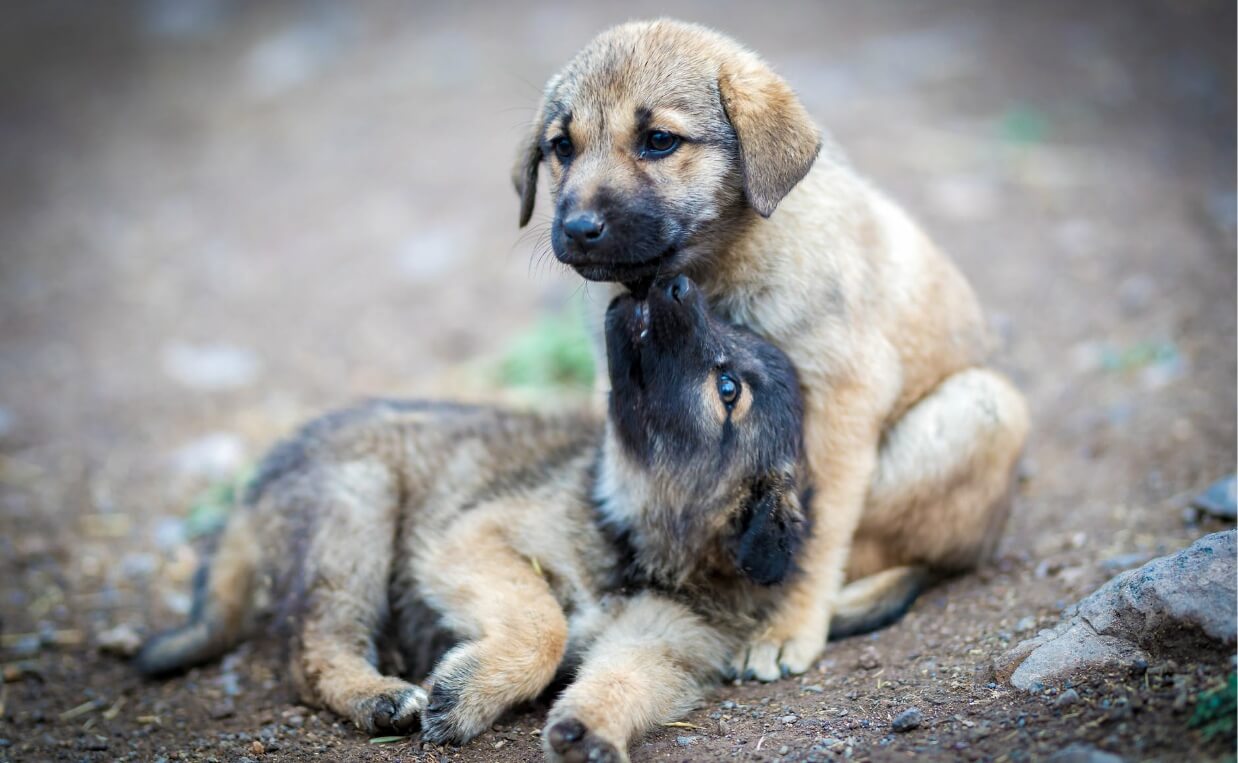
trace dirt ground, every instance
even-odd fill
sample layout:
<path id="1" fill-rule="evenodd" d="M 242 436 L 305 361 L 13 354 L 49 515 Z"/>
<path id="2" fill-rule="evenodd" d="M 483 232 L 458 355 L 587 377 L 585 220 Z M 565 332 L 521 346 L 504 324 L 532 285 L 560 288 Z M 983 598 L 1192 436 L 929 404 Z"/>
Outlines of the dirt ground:
<path id="1" fill-rule="evenodd" d="M 1188 727 L 1192 701 L 1233 669 L 1228 656 L 1168 655 L 1141 675 L 1100 677 L 1077 687 L 1079 702 L 1058 705 L 1059 686 L 1033 696 L 990 682 L 991 661 L 1115 573 L 1223 526 L 1184 518 L 1187 499 L 1235 466 L 1235 5 L 1225 2 L 648 3 L 601 5 L 343 3 L 150 0 L 138 3 L 51 2 L 6 8 L 0 30 L 0 662 L 0 760 L 537 760 L 542 706 L 518 712 L 463 749 L 425 749 L 416 737 L 377 745 L 327 713 L 296 705 L 272 644 L 250 645 L 221 663 L 163 683 L 147 683 L 97 645 L 108 628 L 169 626 L 185 612 L 202 490 L 236 474 L 300 419 L 366 395 L 523 399 L 484 370 L 539 320 L 589 292 L 543 255 L 544 213 L 522 234 L 507 170 L 542 81 L 596 31 L 627 18 L 667 14 L 708 23 L 738 36 L 772 60 L 864 172 L 908 206 L 973 281 L 1003 342 L 998 362 L 1029 395 L 1036 426 L 1007 538 L 993 565 L 930 593 L 894 628 L 832 645 L 815 671 L 770 685 L 725 686 L 685 722 L 634 744 L 634 760 L 1034 760 L 1079 740 L 1134 760 L 1232 759 L 1233 740 L 1208 740 Z M 924 715 L 919 729 L 895 735 L 889 720 L 911 706 Z M 580 396 L 552 391 L 533 396 L 543 405 L 577 402 Z"/>

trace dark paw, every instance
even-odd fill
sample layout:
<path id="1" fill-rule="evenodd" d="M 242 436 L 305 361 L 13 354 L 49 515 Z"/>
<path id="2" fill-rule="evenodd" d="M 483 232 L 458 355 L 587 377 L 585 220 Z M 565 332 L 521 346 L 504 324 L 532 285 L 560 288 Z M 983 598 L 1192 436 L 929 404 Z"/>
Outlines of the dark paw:
<path id="1" fill-rule="evenodd" d="M 614 746 L 589 731 L 583 723 L 575 718 L 566 718 L 553 723 L 545 732 L 545 739 L 550 749 L 566 763 L 621 763 L 625 758 Z"/>
<path id="2" fill-rule="evenodd" d="M 430 743 L 459 745 L 464 744 L 489 727 L 492 718 L 482 716 L 485 712 L 475 696 L 469 701 L 466 695 L 475 665 L 472 660 L 465 660 L 444 675 L 435 678 L 422 719 L 422 738 Z M 489 714 L 496 716 L 501 709 Z"/>
<path id="3" fill-rule="evenodd" d="M 423 716 L 423 739 L 436 744 L 458 744 L 462 742 L 451 718 L 451 713 L 458 704 L 459 698 L 458 689 L 448 682 L 439 681 L 432 687 Z"/>
<path id="4" fill-rule="evenodd" d="M 420 688 L 412 687 L 403 691 L 378 695 L 364 701 L 359 709 L 359 725 L 369 732 L 389 732 L 403 735 L 414 731 L 419 727 L 422 709 L 425 705 L 425 694 Z"/>

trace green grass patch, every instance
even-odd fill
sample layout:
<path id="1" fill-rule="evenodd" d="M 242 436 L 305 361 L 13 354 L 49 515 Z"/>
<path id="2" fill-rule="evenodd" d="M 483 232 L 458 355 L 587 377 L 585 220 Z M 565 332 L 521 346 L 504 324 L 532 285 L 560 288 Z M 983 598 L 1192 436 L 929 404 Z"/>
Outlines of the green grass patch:
<path id="1" fill-rule="evenodd" d="M 254 467 L 250 466 L 243 469 L 231 479 L 214 483 L 202 491 L 191 503 L 185 526 L 185 538 L 192 539 L 211 534 L 222 529 L 232 508 L 240 502 L 255 473 Z"/>
<path id="2" fill-rule="evenodd" d="M 586 328 L 583 304 L 578 300 L 574 300 L 556 313 L 543 316 L 526 332 L 518 337 L 500 361 L 497 371 L 498 382 L 501 386 L 536 390 L 553 391 L 559 390 L 588 391 L 592 386 L 595 374 L 595 366 L 591 341 Z"/>
<path id="3" fill-rule="evenodd" d="M 1194 711 L 1189 723 L 1190 727 L 1199 729 L 1206 739 L 1227 739 L 1232 742 L 1236 736 L 1236 716 L 1238 716 L 1238 673 L 1231 672 L 1225 686 L 1202 692 L 1197 698 Z"/>

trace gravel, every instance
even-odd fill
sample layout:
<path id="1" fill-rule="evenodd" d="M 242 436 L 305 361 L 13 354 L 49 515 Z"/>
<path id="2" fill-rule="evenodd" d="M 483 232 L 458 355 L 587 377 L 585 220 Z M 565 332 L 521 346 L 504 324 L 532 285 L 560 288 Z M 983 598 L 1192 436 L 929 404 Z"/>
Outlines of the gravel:
<path id="1" fill-rule="evenodd" d="M 917 728 L 923 723 L 923 716 L 922 712 L 919 708 L 913 707 L 905 710 L 896 715 L 891 723 L 891 729 L 897 733 L 905 733 Z"/>

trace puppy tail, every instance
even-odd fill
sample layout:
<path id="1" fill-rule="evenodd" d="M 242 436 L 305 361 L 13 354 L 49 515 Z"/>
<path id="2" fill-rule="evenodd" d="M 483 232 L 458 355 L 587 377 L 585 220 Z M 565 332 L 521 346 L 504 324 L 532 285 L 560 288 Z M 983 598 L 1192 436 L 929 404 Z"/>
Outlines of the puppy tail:
<path id="1" fill-rule="evenodd" d="M 830 639 L 836 640 L 881 629 L 900 620 L 921 593 L 937 581 L 938 577 L 924 566 L 902 566 L 888 569 L 846 584 L 840 592 L 831 618 Z"/>
<path id="2" fill-rule="evenodd" d="M 249 520 L 248 507 L 238 506 L 237 512 L 228 523 L 213 559 L 199 568 L 194 580 L 193 602 L 188 622 L 182 626 L 153 636 L 143 646 L 132 661 L 141 674 L 151 677 L 172 675 L 215 658 L 232 648 L 244 637 L 254 597 L 256 572 L 260 549 Z"/>

